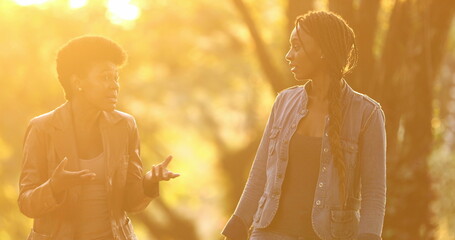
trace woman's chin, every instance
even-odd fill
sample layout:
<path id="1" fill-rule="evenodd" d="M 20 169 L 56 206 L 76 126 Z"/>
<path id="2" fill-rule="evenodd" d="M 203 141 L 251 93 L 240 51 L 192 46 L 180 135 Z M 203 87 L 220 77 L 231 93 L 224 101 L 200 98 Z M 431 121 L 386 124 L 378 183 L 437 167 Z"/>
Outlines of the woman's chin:
<path id="1" fill-rule="evenodd" d="M 293 73 L 295 80 L 300 81 L 304 81 L 309 79 L 309 77 L 305 74 Z"/>
<path id="2" fill-rule="evenodd" d="M 100 106 L 100 110 L 108 112 L 111 112 L 115 110 L 116 108 L 116 104 L 107 104 L 103 105 L 101 108 Z"/>

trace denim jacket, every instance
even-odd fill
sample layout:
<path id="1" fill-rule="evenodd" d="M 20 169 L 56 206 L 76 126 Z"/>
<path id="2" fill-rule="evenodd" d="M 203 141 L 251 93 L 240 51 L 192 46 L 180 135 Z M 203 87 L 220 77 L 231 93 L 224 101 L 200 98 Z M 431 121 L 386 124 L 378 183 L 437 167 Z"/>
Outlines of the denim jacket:
<path id="1" fill-rule="evenodd" d="M 25 135 L 24 153 L 19 184 L 20 190 L 18 201 L 19 208 L 24 215 L 34 219 L 33 227 L 27 240 L 73 240 L 75 232 L 73 221 L 77 208 L 81 187 L 75 187 L 65 191 L 62 199 L 56 199 L 51 190 L 49 179 L 56 167 L 65 156 L 69 159 L 65 170 L 74 171 L 80 170 L 76 148 L 71 113 L 71 106 L 68 102 L 58 108 L 48 113 L 32 119 Z M 142 163 L 139 150 L 139 140 L 136 122 L 132 116 L 119 111 L 103 112 L 100 121 L 100 127 L 103 140 L 103 151 L 107 155 L 106 168 L 106 185 L 108 197 L 107 201 L 113 236 L 115 240 L 137 240 L 132 224 L 126 213 L 139 211 L 145 209 L 152 199 L 159 196 L 159 184 L 148 185 L 143 182 Z"/>
<path id="2" fill-rule="evenodd" d="M 343 80 L 342 95 L 342 120 L 340 136 L 346 165 L 347 197 L 346 206 L 343 205 L 339 195 L 339 179 L 337 170 L 333 162 L 329 139 L 328 128 L 330 117 L 326 116 L 322 143 L 319 174 L 312 209 L 312 226 L 316 234 L 323 240 L 342 239 L 359 239 L 363 236 L 371 236 L 367 239 L 381 239 L 386 199 L 386 144 L 385 117 L 380 104 L 363 94 L 356 92 Z M 245 239 L 248 227 L 259 228 L 265 228 L 270 224 L 277 212 L 288 160 L 290 140 L 297 128 L 299 121 L 307 115 L 308 111 L 307 107 L 308 97 L 306 89 L 310 82 L 302 86 L 291 87 L 279 93 L 275 101 L 244 190 L 235 212 L 223 230 L 224 235 L 233 239 Z"/>

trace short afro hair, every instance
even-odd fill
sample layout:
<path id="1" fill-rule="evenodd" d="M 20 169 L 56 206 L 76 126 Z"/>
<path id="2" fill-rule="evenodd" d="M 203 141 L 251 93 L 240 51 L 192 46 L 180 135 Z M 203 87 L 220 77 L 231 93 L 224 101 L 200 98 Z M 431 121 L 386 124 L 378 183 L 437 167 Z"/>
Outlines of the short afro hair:
<path id="1" fill-rule="evenodd" d="M 120 67 L 127 61 L 127 55 L 124 49 L 118 45 L 118 44 L 107 38 L 99 36 L 81 36 L 71 40 L 62 47 L 58 52 L 56 60 L 56 67 L 59 81 L 65 92 L 65 98 L 69 101 L 72 97 L 72 95 L 70 79 L 72 75 L 79 75 L 86 74 L 90 66 L 97 62 L 105 61 L 109 61 Z"/>

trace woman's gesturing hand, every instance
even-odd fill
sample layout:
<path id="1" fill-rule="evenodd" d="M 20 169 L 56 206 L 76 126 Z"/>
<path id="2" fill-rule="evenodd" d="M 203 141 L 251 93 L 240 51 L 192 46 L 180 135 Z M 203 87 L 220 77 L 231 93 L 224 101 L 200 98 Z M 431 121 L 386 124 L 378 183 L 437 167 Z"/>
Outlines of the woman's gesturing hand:
<path id="1" fill-rule="evenodd" d="M 65 157 L 59 164 L 54 171 L 50 179 L 51 188 L 54 194 L 58 194 L 72 187 L 86 183 L 92 181 L 97 175 L 89 170 L 73 171 L 69 171 L 65 170 L 67 163 L 68 159 Z"/>
<path id="2" fill-rule="evenodd" d="M 150 181 L 150 183 L 157 183 L 160 181 L 169 181 L 169 180 L 177 177 L 181 175 L 180 174 L 171 172 L 172 171 L 167 170 L 167 167 L 171 160 L 172 160 L 172 156 L 168 156 L 164 161 L 157 165 L 154 165 L 151 170 L 146 173 L 145 177 L 147 181 Z"/>

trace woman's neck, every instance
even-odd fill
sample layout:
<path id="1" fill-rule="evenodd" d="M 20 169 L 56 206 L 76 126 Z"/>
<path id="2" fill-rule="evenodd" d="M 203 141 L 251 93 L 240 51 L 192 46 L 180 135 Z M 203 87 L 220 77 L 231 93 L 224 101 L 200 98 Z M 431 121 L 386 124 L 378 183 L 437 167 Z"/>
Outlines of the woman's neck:
<path id="1" fill-rule="evenodd" d="M 97 108 L 87 103 L 81 99 L 76 98 L 69 102 L 71 103 L 74 125 L 77 129 L 86 129 L 88 130 L 98 126 L 98 119 L 101 113 L 101 111 Z"/>
<path id="2" fill-rule="evenodd" d="M 326 74 L 318 74 L 317 76 L 313 77 L 308 95 L 311 99 L 313 99 L 317 101 L 328 101 L 328 94 L 330 86 L 330 80 L 328 75 Z"/>

